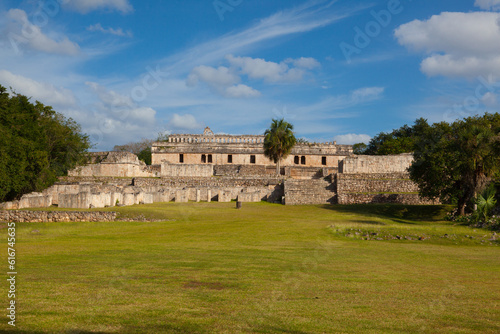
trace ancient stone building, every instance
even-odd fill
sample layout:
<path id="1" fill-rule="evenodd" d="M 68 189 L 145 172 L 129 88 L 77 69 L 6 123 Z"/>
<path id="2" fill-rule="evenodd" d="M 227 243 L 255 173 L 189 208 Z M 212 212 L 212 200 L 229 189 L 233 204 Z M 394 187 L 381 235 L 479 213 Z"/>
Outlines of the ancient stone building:
<path id="1" fill-rule="evenodd" d="M 207 127 L 202 135 L 170 135 L 167 142 L 157 142 L 152 145 L 152 165 L 159 164 L 166 162 L 172 164 L 202 164 L 225 165 L 241 165 L 274 166 L 273 162 L 264 155 L 263 145 L 264 135 L 244 135 L 240 136 L 230 135 L 216 135 Z M 287 158 L 282 161 L 282 166 L 309 167 L 315 167 L 319 168 L 326 167 L 337 168 L 340 161 L 352 154 L 352 145 L 338 145 L 335 142 L 331 143 L 297 144 Z"/>
<path id="2" fill-rule="evenodd" d="M 152 150 L 153 166 L 147 166 L 133 154 L 121 152 L 107 152 L 93 153 L 89 164 L 75 169 L 53 186 L 40 193 L 26 194 L 18 201 L 0 204 L 0 209 L 17 209 L 57 205 L 63 208 L 91 208 L 164 202 L 211 201 L 228 202 L 234 200 L 245 202 L 269 201 L 289 205 L 310 204 L 398 203 L 413 204 L 432 204 L 418 196 L 418 187 L 409 179 L 407 169 L 414 159 L 411 154 L 383 156 L 363 156 L 353 155 L 351 146 L 333 143 L 315 144 L 298 144 L 284 162 L 280 175 L 276 175 L 275 164 L 263 155 L 263 136 L 245 136 L 215 135 L 208 127 L 202 135 L 171 135 L 168 142 L 155 143 Z"/>

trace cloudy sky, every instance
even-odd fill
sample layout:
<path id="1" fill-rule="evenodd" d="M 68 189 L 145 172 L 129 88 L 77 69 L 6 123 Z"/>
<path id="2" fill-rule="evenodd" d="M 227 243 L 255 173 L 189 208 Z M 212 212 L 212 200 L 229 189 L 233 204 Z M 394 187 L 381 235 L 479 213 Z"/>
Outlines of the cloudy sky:
<path id="1" fill-rule="evenodd" d="M 432 122 L 445 121 L 499 109 L 500 79 L 500 0 L 337 0 L 171 0 L 167 1 L 101 0 L 4 0 L 0 2 L 0 84 L 39 101 L 76 120 L 91 137 L 97 151 L 110 149 L 115 145 L 145 138 L 155 139 L 159 133 L 200 133 L 206 125 L 217 133 L 244 134 L 261 134 L 274 118 L 284 118 L 295 126 L 296 135 L 312 141 L 333 141 L 348 144 L 364 141 L 382 131 L 390 131 L 423 116 Z"/>

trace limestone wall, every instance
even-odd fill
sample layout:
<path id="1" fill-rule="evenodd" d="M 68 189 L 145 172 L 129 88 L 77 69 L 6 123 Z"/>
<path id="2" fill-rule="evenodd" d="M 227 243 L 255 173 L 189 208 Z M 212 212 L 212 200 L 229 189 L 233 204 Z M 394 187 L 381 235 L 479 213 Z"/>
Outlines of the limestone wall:
<path id="1" fill-rule="evenodd" d="M 346 157 L 339 165 L 339 172 L 344 174 L 369 173 L 406 173 L 413 160 L 413 154 L 402 154 L 400 155 L 370 156 L 368 155 L 355 155 Z"/>
<path id="2" fill-rule="evenodd" d="M 69 211 L 65 212 L 59 211 L 22 211 L 12 210 L 10 211 L 0 211 L 0 221 L 11 222 L 105 222 L 114 221 L 116 218 L 116 212 L 85 212 Z"/>
<path id="3" fill-rule="evenodd" d="M 338 194 L 338 204 L 372 204 L 376 203 L 379 204 L 392 203 L 412 205 L 427 205 L 438 204 L 440 203 L 421 198 L 418 194 L 352 194 Z"/>
<path id="4" fill-rule="evenodd" d="M 147 166 L 144 162 L 140 161 L 136 155 L 128 152 L 100 152 L 92 154 L 90 160 L 91 164 L 84 166 L 80 166 L 68 172 L 68 176 L 87 177 L 156 177 L 160 176 L 160 169 L 156 166 Z"/>
<path id="5" fill-rule="evenodd" d="M 337 174 L 337 196 L 339 204 L 354 204 L 377 203 L 392 203 L 409 204 L 413 205 L 418 204 L 438 204 L 423 198 L 418 195 L 418 187 L 414 182 L 409 179 L 408 173 L 366 173 L 364 174 Z"/>
<path id="6" fill-rule="evenodd" d="M 407 173 L 381 173 L 377 174 L 337 174 L 337 189 L 338 193 L 372 193 L 376 192 L 379 193 L 383 192 L 402 193 L 418 193 L 418 187 L 414 182 L 410 180 Z"/>
<path id="7" fill-rule="evenodd" d="M 337 202 L 336 191 L 336 186 L 335 182 L 331 182 L 331 178 L 322 178 L 318 179 L 305 179 L 301 180 L 297 179 L 295 180 L 289 179 L 284 182 L 284 188 L 285 204 L 288 205 L 322 204 L 334 204 Z"/>
<path id="8" fill-rule="evenodd" d="M 173 164 L 164 162 L 161 166 L 161 176 L 164 177 L 210 177 L 214 175 L 214 168 L 212 164 Z"/>

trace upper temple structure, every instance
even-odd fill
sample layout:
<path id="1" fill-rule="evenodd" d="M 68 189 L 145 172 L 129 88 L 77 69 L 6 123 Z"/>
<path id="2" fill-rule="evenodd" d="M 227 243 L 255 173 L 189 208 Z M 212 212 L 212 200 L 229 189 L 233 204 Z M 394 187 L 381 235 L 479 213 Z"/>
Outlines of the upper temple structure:
<path id="1" fill-rule="evenodd" d="M 203 164 L 226 165 L 250 165 L 271 166 L 275 164 L 265 156 L 263 147 L 264 135 L 215 135 L 208 126 L 202 135 L 170 135 L 167 142 L 157 142 L 152 145 L 152 165 L 164 162 L 175 164 Z M 334 143 L 297 143 L 288 157 L 282 161 L 281 166 L 326 167 L 338 168 L 340 161 L 353 154 L 352 145 L 338 145 Z"/>
<path id="2" fill-rule="evenodd" d="M 235 200 L 242 202 L 256 202 L 261 200 L 289 205 L 310 204 L 396 203 L 415 204 L 433 203 L 418 196 L 418 187 L 409 178 L 407 170 L 414 158 L 411 154 L 376 156 L 353 155 L 352 145 L 338 145 L 334 142 L 328 143 L 297 143 L 289 155 L 281 163 L 280 175 L 276 175 L 276 165 L 263 154 L 264 135 L 216 135 L 207 127 L 203 134 L 193 135 L 171 134 L 167 141 L 155 142 L 152 146 L 152 165 L 148 166 L 135 155 L 128 152 L 98 152 L 90 154 L 89 164 L 70 170 L 67 177 L 62 177 L 56 184 L 40 193 L 25 194 L 20 200 L 0 204 L 0 209 L 16 209 L 55 206 L 63 208 L 86 208 L 166 202 L 209 201 L 228 202 Z"/>

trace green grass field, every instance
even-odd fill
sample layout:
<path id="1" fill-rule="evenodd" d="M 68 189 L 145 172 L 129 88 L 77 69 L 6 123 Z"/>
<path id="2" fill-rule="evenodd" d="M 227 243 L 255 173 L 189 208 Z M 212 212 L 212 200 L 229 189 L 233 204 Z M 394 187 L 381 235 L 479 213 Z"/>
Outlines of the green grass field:
<path id="1" fill-rule="evenodd" d="M 392 205 L 336 206 L 286 206 L 264 203 L 244 203 L 242 209 L 236 211 L 234 203 L 170 203 L 114 208 L 123 217 L 143 216 L 163 220 L 152 222 L 69 223 L 17 223 L 17 314 L 15 331 L 7 323 L 8 284 L 4 279 L 2 296 L 4 315 L 0 324 L 0 333 L 314 333 L 500 333 L 500 249 L 498 241 L 492 240 L 492 232 L 453 225 L 442 220 L 446 209 L 440 206 L 412 207 Z M 1 238 L 5 245 L 0 255 L 4 273 L 8 272 L 6 223 L 1 223 Z"/>

